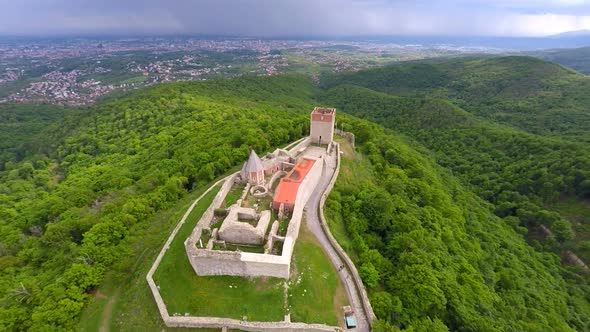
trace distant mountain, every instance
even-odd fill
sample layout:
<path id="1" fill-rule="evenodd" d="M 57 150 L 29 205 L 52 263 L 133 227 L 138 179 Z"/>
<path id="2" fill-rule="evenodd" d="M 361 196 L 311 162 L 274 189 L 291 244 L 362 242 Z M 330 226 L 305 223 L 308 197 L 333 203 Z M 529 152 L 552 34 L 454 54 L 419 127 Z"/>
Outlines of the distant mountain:
<path id="1" fill-rule="evenodd" d="M 586 46 L 590 46 L 590 31 L 586 30 L 568 32 L 557 35 L 540 37 L 505 37 L 483 36 L 386 36 L 374 37 L 368 36 L 353 38 L 347 38 L 353 40 L 370 40 L 374 42 L 405 44 L 421 45 L 433 47 L 440 46 L 445 47 L 450 45 L 458 47 L 470 47 L 489 48 L 497 50 L 517 50 L 526 51 L 559 48 L 577 48 Z"/>
<path id="2" fill-rule="evenodd" d="M 434 96 L 454 101 L 454 104 L 473 114 L 506 124 L 534 134 L 549 136 L 556 136 L 576 142 L 584 141 L 590 144 L 590 136 L 585 134 L 590 126 L 590 115 L 587 111 L 590 100 L 590 79 L 558 65 L 530 57 L 513 56 L 482 59 L 455 59 L 438 63 L 421 62 L 403 66 L 392 66 L 336 75 L 326 74 L 321 80 L 321 87 L 328 89 L 342 85 L 356 85 L 376 91 L 399 96 L 420 97 Z M 567 104 L 563 101 L 567 95 Z"/>
<path id="3" fill-rule="evenodd" d="M 585 37 L 589 37 L 590 35 L 590 30 L 586 29 L 584 29 L 580 30 L 570 31 L 550 36 L 552 38 L 566 38 Z"/>
<path id="4" fill-rule="evenodd" d="M 565 66 L 584 74 L 590 75 L 590 47 L 584 47 L 580 48 L 573 48 L 552 49 L 529 52 L 525 53 L 530 55 Z"/>

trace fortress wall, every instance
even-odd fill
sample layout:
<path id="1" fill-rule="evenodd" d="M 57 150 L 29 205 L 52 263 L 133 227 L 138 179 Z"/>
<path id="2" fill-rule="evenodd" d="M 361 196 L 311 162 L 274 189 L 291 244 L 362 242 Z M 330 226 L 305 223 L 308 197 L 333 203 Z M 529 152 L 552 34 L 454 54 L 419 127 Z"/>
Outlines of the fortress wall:
<path id="1" fill-rule="evenodd" d="M 302 149 L 308 147 L 311 142 L 311 138 L 309 137 L 305 137 L 304 139 L 300 141 L 300 142 L 289 149 L 288 151 L 292 157 L 295 157 L 298 153 L 298 151 Z"/>
<path id="2" fill-rule="evenodd" d="M 304 137 L 303 137 L 295 141 L 290 143 L 284 147 L 283 148 L 283 149 L 288 151 L 292 149 L 294 146 L 300 143 L 309 137 L 306 137 L 308 136 Z"/>
<path id="3" fill-rule="evenodd" d="M 298 331 L 305 332 L 331 332 L 338 331 L 340 328 L 319 324 L 294 323 L 288 322 L 252 322 L 226 318 L 208 317 L 187 317 L 175 316 L 164 319 L 167 326 L 172 327 L 189 327 L 208 328 L 221 329 L 225 327 L 232 330 L 236 330 L 256 332 L 294 332 Z"/>
<path id="4" fill-rule="evenodd" d="M 264 254 L 240 252 L 199 249 L 190 257 L 193 267 L 198 275 L 228 275 L 249 277 L 254 276 L 267 276 L 287 279 L 289 277 L 290 257 Z"/>
<path id="5" fill-rule="evenodd" d="M 203 228 L 210 227 L 214 214 L 214 210 L 220 207 L 228 193 L 231 189 L 234 183 L 235 177 L 240 173 L 234 173 L 226 178 L 220 190 L 215 197 L 212 203 L 203 214 L 196 226 L 191 233 L 191 235 L 186 239 L 184 243 L 188 258 L 195 271 L 198 274 L 196 263 L 192 257 L 198 250 L 196 244 L 201 236 Z"/>
<path id="6" fill-rule="evenodd" d="M 244 276 L 267 276 L 288 279 L 290 270 L 290 257 L 249 253 L 242 253 L 242 261 L 245 265 L 245 272 Z"/>

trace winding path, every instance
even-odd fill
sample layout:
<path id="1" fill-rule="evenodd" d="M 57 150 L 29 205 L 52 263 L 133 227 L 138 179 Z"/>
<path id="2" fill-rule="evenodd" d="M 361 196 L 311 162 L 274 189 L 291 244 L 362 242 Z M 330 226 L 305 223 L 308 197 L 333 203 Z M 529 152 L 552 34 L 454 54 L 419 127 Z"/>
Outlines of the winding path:
<path id="1" fill-rule="evenodd" d="M 362 285 L 355 284 L 355 279 L 354 274 L 358 275 L 357 271 L 351 271 L 350 267 L 338 253 L 337 249 L 330 240 L 331 234 L 327 234 L 328 230 L 324 230 L 321 223 L 320 206 L 322 200 L 322 196 L 330 186 L 330 183 L 337 169 L 339 149 L 334 149 L 330 155 L 326 155 L 325 159 L 326 163 L 323 168 L 322 175 L 314 191 L 307 202 L 305 209 L 307 226 L 318 239 L 337 271 L 345 287 L 349 300 L 350 304 L 354 311 L 357 322 L 357 328 L 349 331 L 370 331 L 370 324 L 374 316 L 369 304 L 369 310 L 363 305 L 363 296 L 366 298 L 366 294 Z"/>

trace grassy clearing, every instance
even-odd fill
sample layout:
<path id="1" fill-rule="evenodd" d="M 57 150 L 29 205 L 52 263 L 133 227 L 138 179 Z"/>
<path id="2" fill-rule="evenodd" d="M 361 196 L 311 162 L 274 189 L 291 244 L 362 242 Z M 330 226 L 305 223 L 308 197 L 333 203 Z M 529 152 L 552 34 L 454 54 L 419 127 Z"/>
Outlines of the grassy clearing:
<path id="1" fill-rule="evenodd" d="M 234 184 L 234 185 L 231 190 L 230 190 L 226 196 L 222 205 L 222 207 L 228 208 L 228 207 L 237 202 L 237 201 L 241 196 L 245 187 L 245 185 L 238 185 Z"/>
<path id="2" fill-rule="evenodd" d="M 166 327 L 161 319 L 151 292 L 145 280 L 146 275 L 159 251 L 171 232 L 193 201 L 209 187 L 204 187 L 199 190 L 190 193 L 175 206 L 159 213 L 143 228 L 126 240 L 133 243 L 132 252 L 116 266 L 112 270 L 106 277 L 101 286 L 97 289 L 95 299 L 87 305 L 80 318 L 80 324 L 77 330 L 84 331 L 196 331 L 218 331 L 209 329 L 179 329 Z M 191 214 L 188 219 L 187 223 L 198 220 L 198 216 Z"/>
<path id="3" fill-rule="evenodd" d="M 145 82 L 147 80 L 147 76 L 140 75 L 142 76 L 137 76 L 126 79 L 119 82 L 118 84 L 126 84 L 141 83 Z"/>
<path id="4" fill-rule="evenodd" d="M 340 149 L 343 153 L 341 156 L 341 168 L 336 183 L 336 188 L 340 185 L 346 185 L 352 183 L 359 185 L 367 178 L 372 177 L 367 168 L 368 161 L 364 159 L 363 155 L 355 153 L 350 143 L 346 140 L 340 137 L 336 137 L 336 141 L 340 144 Z M 352 241 L 346 229 L 345 220 L 337 213 L 333 213 L 330 198 L 333 194 L 331 193 L 326 202 L 325 215 L 331 232 L 340 245 L 347 253 L 355 261 L 356 255 L 353 249 Z"/>
<path id="5" fill-rule="evenodd" d="M 335 269 L 316 238 L 308 229 L 306 225 L 302 225 L 298 239 L 294 250 L 289 291 L 289 302 L 292 322 L 321 323 L 335 326 L 340 324 L 341 307 L 348 304 L 347 295 Z"/>
<path id="6" fill-rule="evenodd" d="M 575 252 L 585 263 L 590 263 L 590 201 L 582 201 L 576 197 L 567 197 L 560 200 L 551 207 L 551 208 L 559 213 L 570 221 L 575 234 L 574 242 L 576 247 Z"/>
<path id="7" fill-rule="evenodd" d="M 183 315 L 187 313 L 194 316 L 214 316 L 241 319 L 245 316 L 250 320 L 267 321 L 281 321 L 284 317 L 283 301 L 284 297 L 282 281 L 276 278 L 248 278 L 225 276 L 204 277 L 196 275 L 187 258 L 183 243 L 194 227 L 198 218 L 193 223 L 187 222 L 180 230 L 163 259 L 153 278 L 156 283 L 171 315 L 177 313 Z M 202 199 L 193 210 L 194 216 L 200 216 L 207 208 L 217 192 L 213 191 Z"/>

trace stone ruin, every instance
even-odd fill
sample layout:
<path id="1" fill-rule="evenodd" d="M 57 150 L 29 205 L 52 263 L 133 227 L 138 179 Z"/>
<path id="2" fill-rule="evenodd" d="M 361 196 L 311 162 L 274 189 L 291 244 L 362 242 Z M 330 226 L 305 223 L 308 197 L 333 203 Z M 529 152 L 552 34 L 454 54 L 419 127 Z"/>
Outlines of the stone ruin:
<path id="1" fill-rule="evenodd" d="M 265 238 L 265 234 L 271 219 L 271 212 L 268 210 L 263 211 L 259 214 L 257 214 L 255 209 L 240 207 L 237 205 L 232 205 L 217 234 L 219 239 L 228 243 L 243 244 L 263 244 Z M 257 226 L 252 225 L 249 221 L 253 221 Z"/>

